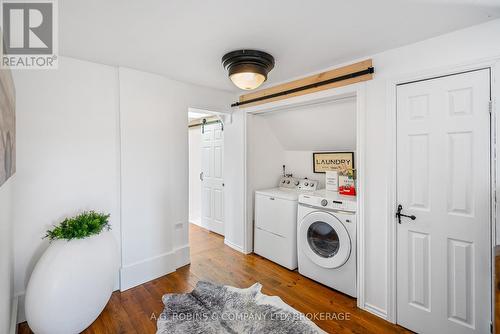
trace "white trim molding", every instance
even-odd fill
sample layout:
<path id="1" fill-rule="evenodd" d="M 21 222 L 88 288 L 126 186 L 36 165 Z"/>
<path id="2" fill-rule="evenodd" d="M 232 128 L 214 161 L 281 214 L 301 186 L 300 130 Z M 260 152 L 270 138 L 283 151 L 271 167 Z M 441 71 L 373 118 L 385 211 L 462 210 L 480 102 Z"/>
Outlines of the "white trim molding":
<path id="1" fill-rule="evenodd" d="M 21 291 L 14 294 L 14 299 L 16 300 L 17 304 L 17 311 L 15 315 L 13 313 L 13 318 L 15 316 L 17 324 L 24 322 L 26 319 L 24 308 L 25 295 L 26 291 Z"/>
<path id="2" fill-rule="evenodd" d="M 395 217 L 395 204 L 397 200 L 396 195 L 396 154 L 397 139 L 396 126 L 396 83 L 390 81 L 387 85 L 386 99 L 388 108 L 387 107 L 386 120 L 387 128 L 386 137 L 388 157 L 386 158 L 388 175 L 387 178 L 386 191 L 388 199 L 387 202 L 387 248 L 386 252 L 387 256 L 387 283 L 386 319 L 392 323 L 396 323 L 397 296 L 396 295 L 396 278 L 397 274 L 396 269 L 396 229 L 394 217 Z"/>
<path id="3" fill-rule="evenodd" d="M 498 134 L 500 127 L 500 121 L 498 114 L 500 109 L 499 105 L 500 101 L 500 86 L 499 82 L 500 76 L 500 59 L 498 59 L 492 64 L 490 73 L 491 87 L 491 120 L 493 125 L 491 131 L 491 177 L 492 181 L 491 194 L 491 234 L 491 307 L 491 319 L 495 319 L 496 311 L 495 295 L 496 293 L 496 276 L 497 276 L 495 263 L 496 259 L 496 247 L 499 243 L 499 240 L 497 226 L 497 219 L 500 215 L 500 209 L 497 203 L 497 189 L 499 185 L 498 180 L 500 173 L 500 164 L 498 163 L 499 149 L 497 142 Z M 492 327 L 493 333 L 497 333 L 497 331 L 499 324 L 492 320 L 493 328 Z"/>
<path id="4" fill-rule="evenodd" d="M 249 254 L 253 252 L 253 221 L 248 222 L 248 216 L 247 212 L 248 208 L 248 197 L 247 190 L 248 185 L 247 156 L 247 134 L 248 114 L 244 112 L 243 117 L 243 146 L 241 159 L 243 159 L 243 200 L 243 205 L 242 220 L 245 224 L 243 238 L 244 236 L 244 246 L 240 251 L 245 254 Z M 235 249 L 238 249 L 230 245 L 235 245 L 229 242 L 227 245 Z"/>
<path id="5" fill-rule="evenodd" d="M 124 291 L 144 283 L 155 279 L 173 272 L 180 267 L 190 263 L 189 252 L 190 254 L 189 246 L 185 245 L 168 252 L 124 266 L 120 270 L 120 291 Z"/>
<path id="6" fill-rule="evenodd" d="M 369 303 L 364 303 L 364 309 L 369 312 L 381 318 L 386 319 L 388 318 L 387 311 L 380 308 Z"/>
<path id="7" fill-rule="evenodd" d="M 357 257 L 356 279 L 357 281 L 357 306 L 362 309 L 369 310 L 365 301 L 365 217 L 365 179 L 366 175 L 365 171 L 366 125 L 366 83 L 362 83 L 357 86 L 356 95 L 356 146 L 357 196 L 357 251 L 356 249 Z"/>
<path id="8" fill-rule="evenodd" d="M 192 224 L 197 226 L 202 227 L 201 222 L 201 218 L 197 218 L 189 220 L 189 224 Z"/>
<path id="9" fill-rule="evenodd" d="M 386 157 L 387 165 L 387 194 L 388 198 L 387 205 L 387 264 L 387 315 L 386 320 L 397 324 L 397 228 L 395 220 L 395 213 L 397 202 L 396 156 L 397 148 L 397 126 L 396 122 L 397 108 L 396 93 L 397 85 L 414 81 L 430 79 L 470 71 L 487 68 L 491 68 L 491 88 L 493 108 L 492 115 L 498 108 L 498 102 L 500 99 L 500 93 L 496 81 L 500 76 L 499 70 L 500 62 L 500 56 L 448 66 L 436 68 L 405 75 L 393 77 L 387 81 L 386 90 L 386 120 L 387 126 L 386 139 L 389 144 Z M 491 226 L 492 240 L 492 246 L 494 246 L 496 227 L 495 213 L 492 212 L 492 222 Z M 494 166 L 492 173 L 492 182 L 496 182 L 496 175 L 499 171 L 499 165 Z M 496 133 L 500 125 L 497 118 L 496 122 L 491 124 L 495 128 L 493 133 Z M 499 184 L 494 184 L 493 189 L 497 188 Z M 492 211 L 499 210 L 496 206 Z M 492 116 L 492 122 L 496 118 Z M 495 193 L 492 193 L 492 197 L 495 197 Z M 494 274 L 494 265 L 492 271 Z"/>
<path id="10" fill-rule="evenodd" d="M 183 245 L 185 246 L 178 247 L 174 249 L 175 256 L 176 260 L 176 269 L 187 265 L 190 264 L 190 246 L 188 245 Z"/>
<path id="11" fill-rule="evenodd" d="M 235 250 L 244 254 L 249 254 L 253 251 L 248 251 L 243 248 L 242 247 L 235 244 L 226 239 L 224 239 L 224 244 Z"/>
<path id="12" fill-rule="evenodd" d="M 10 327 L 10 331 L 9 334 L 16 334 L 17 332 L 17 323 L 18 315 L 18 304 L 19 298 L 18 296 L 14 296 L 12 300 L 11 311 Z"/>

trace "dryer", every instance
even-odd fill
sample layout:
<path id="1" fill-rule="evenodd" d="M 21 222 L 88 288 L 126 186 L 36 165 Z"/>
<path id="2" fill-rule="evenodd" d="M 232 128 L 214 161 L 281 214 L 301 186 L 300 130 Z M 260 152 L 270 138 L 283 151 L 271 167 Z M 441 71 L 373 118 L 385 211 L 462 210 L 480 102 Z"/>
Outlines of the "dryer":
<path id="1" fill-rule="evenodd" d="M 303 193 L 310 193 L 316 190 L 318 182 L 314 180 L 293 178 L 294 177 L 281 177 L 278 188 L 275 188 L 255 191 L 255 214 L 254 237 L 254 253 L 258 254 L 291 270 L 297 269 L 297 204 L 299 195 Z"/>
<path id="2" fill-rule="evenodd" d="M 299 195 L 298 206 L 298 226 L 297 233 L 298 255 L 298 267 L 299 273 L 325 285 L 356 298 L 356 198 L 340 195 L 336 192 L 322 190 L 307 194 Z"/>

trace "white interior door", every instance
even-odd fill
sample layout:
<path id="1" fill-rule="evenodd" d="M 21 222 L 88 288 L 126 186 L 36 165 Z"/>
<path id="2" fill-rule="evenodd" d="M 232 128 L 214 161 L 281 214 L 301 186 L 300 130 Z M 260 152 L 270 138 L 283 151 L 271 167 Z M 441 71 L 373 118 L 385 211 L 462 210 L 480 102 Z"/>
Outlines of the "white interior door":
<path id="1" fill-rule="evenodd" d="M 203 226 L 210 230 L 219 234 L 224 235 L 224 191 L 223 168 L 224 144 L 222 126 L 220 123 L 206 125 L 204 128 L 204 133 L 202 133 L 201 154 L 201 192 L 202 196 L 201 211 L 201 221 Z"/>
<path id="2" fill-rule="evenodd" d="M 399 324 L 419 333 L 490 333 L 490 152 L 490 81 L 489 70 L 486 69 L 397 86 L 397 198 L 403 214 L 416 216 L 415 221 L 403 216 L 397 230 L 397 320 Z"/>

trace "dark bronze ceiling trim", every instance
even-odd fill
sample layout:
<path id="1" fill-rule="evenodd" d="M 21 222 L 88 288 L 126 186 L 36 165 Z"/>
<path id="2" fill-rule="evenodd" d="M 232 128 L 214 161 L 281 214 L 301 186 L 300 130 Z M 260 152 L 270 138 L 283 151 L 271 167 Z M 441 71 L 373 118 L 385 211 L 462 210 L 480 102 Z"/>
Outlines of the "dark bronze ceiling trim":
<path id="1" fill-rule="evenodd" d="M 275 61 L 273 56 L 263 51 L 255 50 L 237 50 L 225 54 L 222 58 L 222 64 L 224 68 L 228 70 L 229 75 L 240 72 L 241 68 L 250 68 L 256 70 L 265 76 L 273 69 L 275 65 Z"/>

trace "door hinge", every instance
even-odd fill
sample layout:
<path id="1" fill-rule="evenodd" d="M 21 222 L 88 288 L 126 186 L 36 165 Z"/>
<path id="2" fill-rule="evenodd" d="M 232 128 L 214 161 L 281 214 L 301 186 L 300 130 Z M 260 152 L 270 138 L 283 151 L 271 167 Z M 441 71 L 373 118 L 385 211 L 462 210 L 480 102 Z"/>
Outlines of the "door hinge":
<path id="1" fill-rule="evenodd" d="M 489 107 L 489 112 L 491 115 L 493 107 L 492 106 L 492 102 L 490 99 L 489 104 L 488 109 Z"/>

